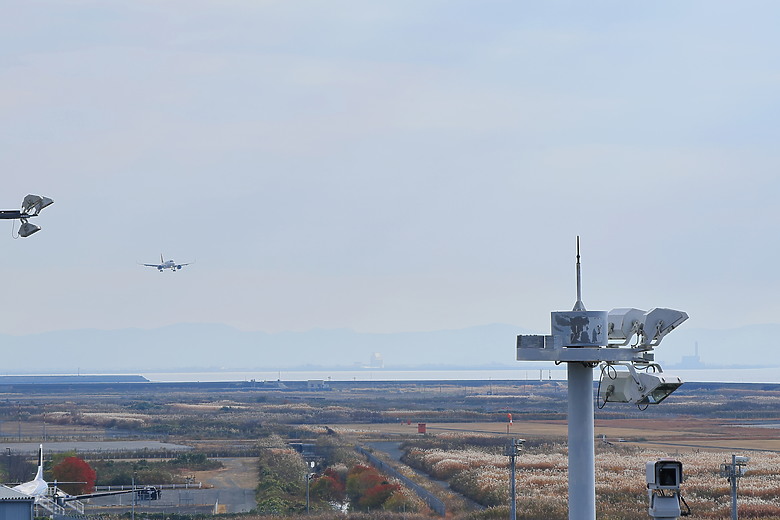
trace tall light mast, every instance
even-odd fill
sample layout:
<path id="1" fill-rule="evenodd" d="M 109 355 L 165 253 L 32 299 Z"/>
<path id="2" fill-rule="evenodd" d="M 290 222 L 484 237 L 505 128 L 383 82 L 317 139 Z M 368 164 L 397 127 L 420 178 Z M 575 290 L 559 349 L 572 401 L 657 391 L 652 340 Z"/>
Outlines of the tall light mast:
<path id="1" fill-rule="evenodd" d="M 635 370 L 651 368 L 661 374 L 661 369 L 654 361 L 652 350 L 666 334 L 688 318 L 686 313 L 669 309 L 656 308 L 648 312 L 624 308 L 608 311 L 587 311 L 582 301 L 579 236 L 577 239 L 577 299 L 571 312 L 551 312 L 552 335 L 518 335 L 517 340 L 517 361 L 550 361 L 567 363 L 568 397 L 568 500 L 570 520 L 596 520 L 595 489 L 595 451 L 594 442 L 593 369 L 601 363 L 617 366 L 623 365 L 628 371 L 615 373 L 613 384 L 605 385 L 604 402 L 631 402 L 641 406 L 658 403 L 683 383 L 678 377 L 639 373 Z M 638 338 L 634 345 L 629 345 L 634 335 Z"/>

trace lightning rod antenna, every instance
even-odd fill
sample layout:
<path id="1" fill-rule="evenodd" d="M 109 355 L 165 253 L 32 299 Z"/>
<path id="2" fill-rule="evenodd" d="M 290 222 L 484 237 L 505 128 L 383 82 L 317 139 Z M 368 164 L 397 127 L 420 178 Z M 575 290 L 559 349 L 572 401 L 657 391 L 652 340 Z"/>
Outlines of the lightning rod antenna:
<path id="1" fill-rule="evenodd" d="M 576 241 L 576 272 L 577 294 L 577 299 L 573 309 L 573 311 L 586 311 L 581 297 L 581 279 L 580 256 L 580 245 L 579 236 L 577 236 Z"/>

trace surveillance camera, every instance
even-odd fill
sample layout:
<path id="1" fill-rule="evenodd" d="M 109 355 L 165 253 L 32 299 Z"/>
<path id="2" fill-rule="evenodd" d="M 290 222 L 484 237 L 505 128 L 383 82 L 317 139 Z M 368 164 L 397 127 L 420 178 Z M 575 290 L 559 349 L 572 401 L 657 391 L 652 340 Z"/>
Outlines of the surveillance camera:
<path id="1" fill-rule="evenodd" d="M 658 404 L 684 383 L 679 377 L 660 373 L 636 372 L 636 370 L 629 366 L 629 372 L 617 372 L 612 375 L 604 377 L 600 385 L 600 399 L 604 402 L 618 402 L 633 403 L 640 405 Z"/>
<path id="2" fill-rule="evenodd" d="M 648 513 L 653 518 L 663 520 L 671 520 L 679 518 L 682 514 L 680 504 L 681 499 L 680 488 L 683 479 L 682 462 L 671 459 L 661 459 L 656 462 L 646 462 L 646 479 L 648 491 L 649 504 Z M 685 515 L 690 514 L 690 507 L 688 511 Z"/>
<path id="3" fill-rule="evenodd" d="M 682 462 L 671 459 L 661 459 L 656 462 L 646 462 L 646 481 L 649 489 L 662 490 L 679 490 L 683 479 Z"/>

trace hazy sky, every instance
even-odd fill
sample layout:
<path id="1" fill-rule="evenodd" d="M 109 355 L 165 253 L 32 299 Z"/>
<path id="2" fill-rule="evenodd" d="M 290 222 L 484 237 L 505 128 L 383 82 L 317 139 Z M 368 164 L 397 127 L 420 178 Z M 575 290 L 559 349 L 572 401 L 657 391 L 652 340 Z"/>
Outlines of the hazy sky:
<path id="1" fill-rule="evenodd" d="M 0 333 L 25 334 L 62 329 L 152 327 L 185 322 L 212 322 L 271 332 L 344 327 L 363 332 L 421 331 L 501 322 L 549 333 L 550 311 L 571 309 L 575 299 L 575 236 L 582 236 L 583 300 L 588 309 L 673 307 L 692 316 L 685 326 L 716 328 L 779 322 L 780 196 L 780 4 L 772 2 L 691 1 L 687 2 L 359 1 L 118 1 L 10 0 L 0 14 L 0 209 L 16 209 L 26 193 L 40 193 L 56 200 L 35 222 L 44 229 L 30 238 L 13 240 L 10 222 L 0 242 L 3 296 Z M 174 274 L 138 266 L 138 262 L 155 262 L 161 255 L 198 263 Z"/>

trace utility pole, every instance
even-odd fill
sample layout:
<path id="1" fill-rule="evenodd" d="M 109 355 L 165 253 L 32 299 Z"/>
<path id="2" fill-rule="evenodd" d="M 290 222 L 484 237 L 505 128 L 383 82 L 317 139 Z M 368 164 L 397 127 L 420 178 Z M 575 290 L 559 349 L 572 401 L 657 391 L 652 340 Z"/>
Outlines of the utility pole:
<path id="1" fill-rule="evenodd" d="M 737 494 L 738 488 L 738 479 L 745 475 L 746 471 L 745 467 L 750 457 L 732 455 L 732 464 L 721 464 L 720 473 L 719 471 L 720 476 L 727 478 L 731 486 L 731 520 L 738 520 Z"/>
<path id="2" fill-rule="evenodd" d="M 510 461 L 510 520 L 516 520 L 516 456 L 522 451 L 522 447 L 525 442 L 525 439 L 512 439 L 511 444 L 507 446 L 505 454 L 509 457 Z"/>
<path id="3" fill-rule="evenodd" d="M 310 511 L 310 484 L 311 474 L 307 472 L 306 477 L 306 514 L 309 515 Z"/>
<path id="4" fill-rule="evenodd" d="M 306 473 L 306 514 L 309 515 L 310 511 L 310 481 L 314 474 L 312 472 L 315 466 L 315 461 L 307 461 L 306 464 L 307 468 Z"/>

